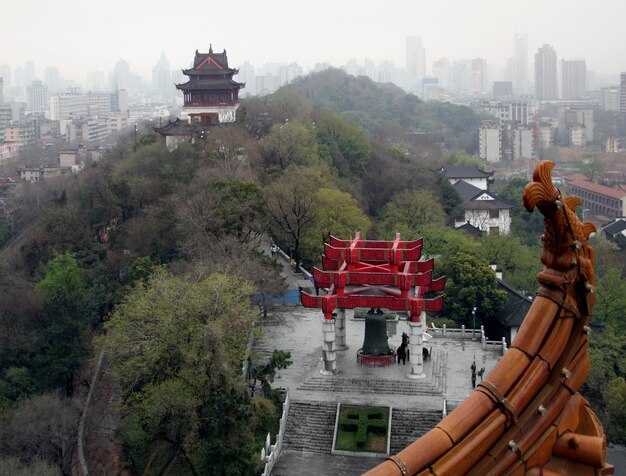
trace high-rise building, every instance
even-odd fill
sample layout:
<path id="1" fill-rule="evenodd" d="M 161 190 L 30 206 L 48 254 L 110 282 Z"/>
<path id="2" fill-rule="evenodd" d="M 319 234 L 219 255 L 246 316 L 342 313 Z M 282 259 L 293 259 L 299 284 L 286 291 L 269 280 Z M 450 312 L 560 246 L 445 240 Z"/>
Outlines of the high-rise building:
<path id="1" fill-rule="evenodd" d="M 373 81 L 377 81 L 377 74 L 375 62 L 370 59 L 365 58 L 364 63 L 364 74 Z"/>
<path id="2" fill-rule="evenodd" d="M 255 95 L 256 93 L 255 87 L 256 77 L 255 67 L 250 63 L 246 61 L 238 68 L 239 72 L 236 79 L 246 85 L 246 90 L 243 94 L 247 96 L 250 95 Z"/>
<path id="3" fill-rule="evenodd" d="M 4 77 L 0 76 L 0 104 L 3 104 L 4 102 L 4 83 L 3 78 Z"/>
<path id="4" fill-rule="evenodd" d="M 24 85 L 27 86 L 29 85 L 37 78 L 35 70 L 34 62 L 32 61 L 26 61 L 24 67 Z"/>
<path id="5" fill-rule="evenodd" d="M 573 59 L 569 60 L 562 60 L 561 64 L 562 76 L 562 99 L 580 99 L 585 97 L 587 89 L 587 74 L 585 60 L 583 59 Z"/>
<path id="6" fill-rule="evenodd" d="M 28 108 L 29 111 L 35 113 L 41 112 L 49 110 L 49 102 L 48 87 L 38 80 L 34 80 L 27 88 Z"/>
<path id="7" fill-rule="evenodd" d="M 424 77 L 426 72 L 425 69 L 425 50 L 423 46 L 422 37 L 420 36 L 406 36 L 406 65 L 407 75 L 411 82 L 420 82 Z"/>
<path id="8" fill-rule="evenodd" d="M 162 55 L 152 70 L 152 88 L 155 93 L 167 97 L 171 96 L 173 91 L 171 77 L 171 66 L 164 53 Z"/>
<path id="9" fill-rule="evenodd" d="M 483 160 L 491 163 L 500 162 L 501 156 L 500 127 L 496 122 L 490 121 L 483 121 L 480 126 L 479 131 L 479 157 Z"/>
<path id="10" fill-rule="evenodd" d="M 469 89 L 471 93 L 478 93 L 480 94 L 486 92 L 487 88 L 487 64 L 485 59 L 480 58 L 476 58 L 471 61 L 471 68 L 469 76 Z"/>
<path id="11" fill-rule="evenodd" d="M 279 69 L 280 84 L 281 86 L 285 85 L 289 83 L 298 77 L 302 76 L 303 74 L 302 68 L 296 63 L 291 63 L 288 65 L 281 65 Z"/>
<path id="12" fill-rule="evenodd" d="M 535 98 L 538 100 L 554 100 L 558 99 L 557 77 L 557 56 L 552 46 L 545 44 L 540 47 L 535 55 Z"/>
<path id="13" fill-rule="evenodd" d="M 11 78 L 12 80 L 11 71 L 11 67 L 7 64 L 3 64 L 1 65 L 0 66 L 0 75 L 3 79 L 6 93 L 6 97 L 10 96 L 9 91 L 12 86 Z"/>
<path id="14" fill-rule="evenodd" d="M 445 58 L 441 58 L 433 63 L 433 76 L 438 78 L 439 83 L 439 87 L 444 90 L 448 90 L 450 88 L 451 76 L 451 65 L 449 59 Z"/>
<path id="15" fill-rule="evenodd" d="M 457 93 L 466 93 L 469 88 L 469 74 L 470 68 L 467 60 L 463 60 L 461 61 L 454 61 L 452 65 L 451 78 L 451 83 L 452 87 L 451 89 Z"/>
<path id="16" fill-rule="evenodd" d="M 128 62 L 124 60 L 119 60 L 116 64 L 111 76 L 111 90 L 115 90 L 122 89 L 128 90 L 131 81 L 130 76 L 130 71 Z"/>
<path id="17" fill-rule="evenodd" d="M 626 113 L 626 72 L 622 72 L 620 75 L 620 113 Z"/>
<path id="18" fill-rule="evenodd" d="M 601 88 L 602 108 L 603 110 L 607 111 L 620 112 L 620 86 L 609 86 Z"/>
<path id="19" fill-rule="evenodd" d="M 513 74 L 512 78 L 513 82 L 513 89 L 515 94 L 520 95 L 524 95 L 528 93 L 528 59 L 527 36 L 526 34 L 516 34 L 514 37 L 514 55 L 512 64 Z"/>
<path id="20" fill-rule="evenodd" d="M 45 69 L 44 76 L 44 84 L 48 87 L 48 91 L 50 95 L 58 94 L 59 92 L 63 92 L 66 88 L 66 81 L 62 78 L 58 69 L 56 66 L 50 66 Z"/>
<path id="21" fill-rule="evenodd" d="M 102 92 L 108 90 L 106 83 L 106 77 L 104 72 L 100 71 L 94 71 L 87 74 L 85 86 L 87 91 Z"/>

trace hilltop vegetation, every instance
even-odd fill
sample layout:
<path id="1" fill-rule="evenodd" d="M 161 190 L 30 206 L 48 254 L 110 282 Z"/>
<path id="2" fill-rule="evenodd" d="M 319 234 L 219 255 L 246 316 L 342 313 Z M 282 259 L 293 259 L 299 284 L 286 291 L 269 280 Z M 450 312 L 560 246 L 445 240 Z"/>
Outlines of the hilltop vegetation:
<path id="1" fill-rule="evenodd" d="M 390 85 L 379 85 L 332 70 L 309 76 L 270 96 L 242 101 L 237 123 L 212 129 L 205 140 L 169 151 L 161 138 L 147 132 L 135 142 L 123 138 L 103 160 L 89 164 L 79 175 L 39 184 L 24 184 L 8 199 L 10 215 L 0 220 L 0 395 L 0 463 L 30 473 L 69 471 L 80 404 L 86 394 L 92 357 L 104 348 L 121 402 L 119 436 L 127 468 L 147 474 L 252 474 L 259 470 L 258 451 L 276 419 L 274 395 L 252 392 L 241 371 L 247 345 L 264 310 L 252 306 L 251 294 L 280 295 L 285 291 L 278 265 L 261 250 L 272 240 L 308 266 L 318 264 L 323 244 L 331 234 L 348 238 L 356 229 L 369 238 L 392 239 L 399 230 L 405 240 L 423 236 L 425 253 L 436 256 L 435 272 L 450 276 L 444 316 L 468 325 L 473 305 L 481 301 L 477 321 L 491 320 L 503 301 L 489 264 L 498 264 L 506 280 L 522 290 L 533 291 L 538 267 L 537 222 L 518 206 L 513 211 L 514 235 L 476 238 L 449 227 L 461 201 L 446 179 L 436 172 L 445 163 L 473 163 L 477 118 L 469 109 L 448 104 L 426 104 Z M 604 264 L 598 303 L 599 320 L 612 330 L 598 337 L 613 358 L 595 357 L 589 389 L 605 420 L 626 416 L 621 408 L 625 329 L 615 306 L 626 294 L 620 282 L 624 254 L 600 242 L 599 259 Z M 519 204 L 523 183 L 511 183 L 502 191 L 508 200 Z M 49 420 L 36 426 L 23 423 L 43 408 L 54 409 Z M 625 441 L 617 429 L 610 434 L 615 441 Z M 602 389 L 601 381 L 610 381 L 609 390 Z"/>

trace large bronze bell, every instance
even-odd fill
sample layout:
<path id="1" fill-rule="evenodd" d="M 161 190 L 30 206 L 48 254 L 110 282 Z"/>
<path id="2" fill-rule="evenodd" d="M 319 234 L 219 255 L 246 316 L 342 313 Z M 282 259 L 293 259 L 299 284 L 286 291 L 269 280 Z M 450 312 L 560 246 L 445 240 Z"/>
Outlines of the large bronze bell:
<path id="1" fill-rule="evenodd" d="M 367 315 L 365 319 L 365 331 L 364 342 L 362 348 L 362 353 L 366 355 L 386 355 L 390 353 L 390 349 L 388 344 L 387 329 L 387 325 L 385 317 L 381 315 Z"/>

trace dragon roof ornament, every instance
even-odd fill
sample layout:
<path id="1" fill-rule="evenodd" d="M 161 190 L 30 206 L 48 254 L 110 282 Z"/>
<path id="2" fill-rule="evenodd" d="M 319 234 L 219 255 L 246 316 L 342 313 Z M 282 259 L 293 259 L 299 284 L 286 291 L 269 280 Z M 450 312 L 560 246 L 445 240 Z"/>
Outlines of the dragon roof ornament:
<path id="1" fill-rule="evenodd" d="M 537 295 L 508 351 L 467 399 L 425 435 L 366 474 L 370 476 L 394 475 L 455 475 L 459 474 L 488 475 L 612 475 L 615 469 L 606 462 L 606 439 L 602 425 L 585 400 L 578 392 L 588 375 L 590 363 L 588 353 L 588 327 L 595 298 L 594 254 L 588 239 L 595 229 L 591 223 L 581 223 L 574 209 L 582 202 L 575 196 L 566 197 L 552 184 L 551 175 L 554 163 L 542 160 L 535 168 L 532 182 L 525 187 L 522 201 L 528 211 L 539 210 L 544 216 L 545 228 L 541 260 L 545 267 L 536 275 L 540 285 Z"/>

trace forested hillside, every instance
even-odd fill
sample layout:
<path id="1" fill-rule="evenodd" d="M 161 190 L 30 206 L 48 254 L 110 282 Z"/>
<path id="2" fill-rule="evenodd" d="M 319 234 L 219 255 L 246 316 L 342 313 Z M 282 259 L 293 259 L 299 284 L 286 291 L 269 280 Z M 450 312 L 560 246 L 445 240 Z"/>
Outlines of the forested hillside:
<path id="1" fill-rule="evenodd" d="M 66 474 L 74 462 L 77 422 L 93 365 L 101 350 L 106 353 L 110 389 L 120 396 L 118 441 L 124 467 L 142 474 L 257 474 L 262 440 L 276 420 L 273 395 L 253 391 L 241 372 L 248 344 L 264 311 L 251 305 L 253 293 L 280 295 L 285 289 L 276 264 L 259 246 L 274 241 L 307 266 L 317 265 L 324 242 L 332 235 L 348 238 L 358 229 L 367 238 L 392 239 L 398 230 L 407 239 L 423 236 L 425 253 L 436 257 L 436 273 L 448 275 L 444 311 L 440 317 L 468 324 L 471 309 L 479 301 L 478 322 L 492 320 L 504 300 L 489 264 L 498 264 L 506 281 L 523 291 L 534 292 L 542 224 L 520 207 L 522 182 L 503 183 L 498 193 L 513 203 L 513 235 L 477 238 L 450 228 L 461 199 L 438 171 L 444 163 L 474 163 L 477 118 L 469 109 L 446 104 L 425 104 L 391 85 L 380 85 L 331 69 L 306 78 L 269 96 L 242 101 L 236 124 L 213 128 L 204 140 L 169 151 L 160 137 L 148 132 L 133 140 L 125 138 L 102 160 L 88 164 L 81 174 L 44 183 L 20 185 L 7 200 L 8 215 L 0 221 L 3 239 L 0 262 L 0 466 L 15 468 L 12 474 Z M 626 303 L 626 289 L 622 284 L 623 252 L 600 240 L 597 245 L 600 277 L 596 320 L 606 326 L 591 350 L 594 360 L 588 391 L 614 440 L 624 442 L 626 385 L 626 328 L 620 314 Z M 431 133 L 426 143 L 412 140 L 416 131 Z M 286 359 L 277 358 L 275 365 L 286 365 Z"/>

